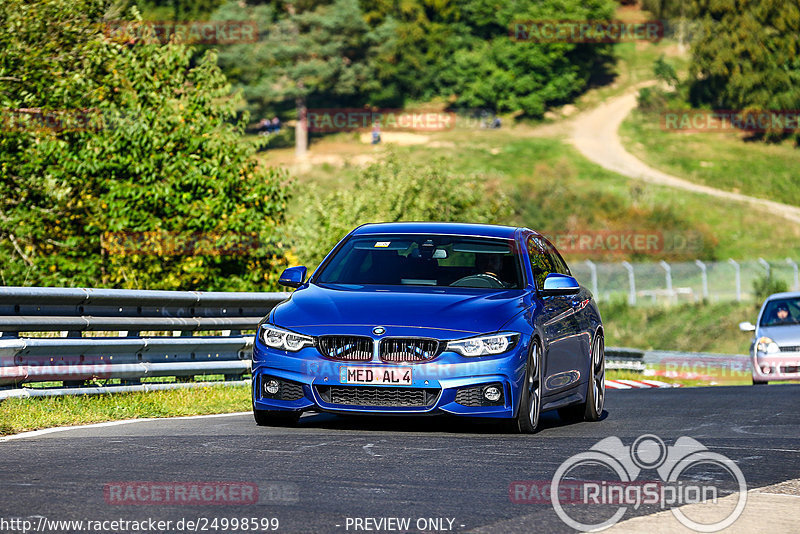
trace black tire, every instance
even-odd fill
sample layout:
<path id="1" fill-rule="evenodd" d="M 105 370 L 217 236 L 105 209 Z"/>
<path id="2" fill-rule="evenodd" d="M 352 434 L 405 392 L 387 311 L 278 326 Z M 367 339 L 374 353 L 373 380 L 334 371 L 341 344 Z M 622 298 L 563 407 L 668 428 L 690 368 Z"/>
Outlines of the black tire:
<path id="1" fill-rule="evenodd" d="M 591 368 L 592 372 L 588 386 L 587 397 L 585 405 L 583 417 L 585 421 L 598 421 L 602 414 L 604 406 L 605 392 L 605 368 L 604 345 L 604 339 L 602 335 L 598 333 L 593 341 L 591 353 Z"/>
<path id="2" fill-rule="evenodd" d="M 538 340 L 533 340 L 527 361 L 525 380 L 520 397 L 519 406 L 512 427 L 516 432 L 529 434 L 538 431 L 541 409 L 541 396 L 542 392 L 541 383 L 542 353 Z"/>
<path id="3" fill-rule="evenodd" d="M 753 378 L 752 382 L 754 386 L 755 385 L 766 385 L 770 383 L 767 381 L 758 381 Z"/>

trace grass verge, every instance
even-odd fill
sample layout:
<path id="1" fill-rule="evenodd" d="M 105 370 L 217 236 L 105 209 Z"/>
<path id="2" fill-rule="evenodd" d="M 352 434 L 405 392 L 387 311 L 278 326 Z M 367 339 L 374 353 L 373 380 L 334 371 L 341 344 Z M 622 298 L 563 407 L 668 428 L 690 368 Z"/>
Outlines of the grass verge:
<path id="1" fill-rule="evenodd" d="M 770 144 L 757 141 L 746 142 L 740 133 L 706 132 L 689 133 L 663 130 L 659 113 L 644 113 L 635 109 L 625 120 L 620 129 L 620 134 L 628 150 L 640 159 L 655 168 L 695 182 L 717 188 L 794 205 L 800 205 L 800 177 L 797 172 L 800 161 L 800 150 L 789 140 L 779 144 Z"/>
<path id="2" fill-rule="evenodd" d="M 0 403 L 0 436 L 45 428 L 138 418 L 186 416 L 237 412 L 251 410 L 250 388 L 245 386 L 221 386 L 118 394 L 110 395 L 47 397 L 40 397 L 24 399 L 8 399 Z"/>
<path id="3" fill-rule="evenodd" d="M 614 303 L 600 303 L 600 311 L 603 319 L 607 346 L 631 347 L 647 350 L 665 350 L 730 354 L 745 354 L 749 353 L 750 334 L 739 331 L 738 323 L 744 321 L 754 321 L 759 308 L 751 302 L 701 303 L 676 305 L 668 307 L 630 307 L 624 302 Z"/>

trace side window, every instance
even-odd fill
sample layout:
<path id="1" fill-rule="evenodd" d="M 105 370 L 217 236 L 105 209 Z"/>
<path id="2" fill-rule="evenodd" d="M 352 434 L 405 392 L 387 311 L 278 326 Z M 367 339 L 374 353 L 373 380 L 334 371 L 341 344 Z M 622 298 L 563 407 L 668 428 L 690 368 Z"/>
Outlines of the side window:
<path id="1" fill-rule="evenodd" d="M 556 271 L 552 261 L 551 256 L 548 252 L 547 242 L 535 236 L 531 236 L 528 241 L 528 252 L 534 280 L 537 288 L 543 287 L 544 281 L 547 275 Z"/>
<path id="2" fill-rule="evenodd" d="M 566 263 L 552 244 L 545 240 L 548 255 L 549 255 L 551 259 L 551 263 L 554 267 L 557 273 L 571 276 L 571 273 Z"/>

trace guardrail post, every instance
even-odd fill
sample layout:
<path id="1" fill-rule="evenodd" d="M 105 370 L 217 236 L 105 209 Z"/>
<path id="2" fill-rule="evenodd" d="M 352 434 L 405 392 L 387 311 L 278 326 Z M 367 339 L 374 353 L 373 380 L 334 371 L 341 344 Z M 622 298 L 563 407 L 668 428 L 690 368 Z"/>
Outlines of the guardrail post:
<path id="1" fill-rule="evenodd" d="M 787 257 L 786 262 L 792 266 L 793 270 L 793 290 L 800 290 L 800 280 L 798 276 L 798 265 L 792 259 Z"/>
<path id="2" fill-rule="evenodd" d="M 674 294 L 673 290 L 671 270 L 671 267 L 666 261 L 662 260 L 659 263 L 661 267 L 665 270 L 666 289 L 668 293 L 668 298 L 670 302 L 672 302 Z"/>
<path id="3" fill-rule="evenodd" d="M 695 260 L 695 264 L 699 267 L 701 271 L 702 287 L 702 294 L 704 299 L 708 299 L 709 297 L 708 287 L 707 270 L 705 263 L 700 260 Z"/>
<path id="4" fill-rule="evenodd" d="M 734 266 L 735 272 L 736 299 L 739 303 L 741 300 L 741 276 L 740 267 L 739 263 L 729 257 L 728 262 L 729 263 Z"/>
<path id="5" fill-rule="evenodd" d="M 623 261 L 622 266 L 626 269 L 628 273 L 629 286 L 628 305 L 636 305 L 636 295 L 635 276 L 633 267 L 628 261 Z"/>
<path id="6" fill-rule="evenodd" d="M 771 269 L 769 263 L 765 260 L 759 256 L 758 260 L 759 264 L 760 264 L 764 267 L 766 272 L 767 278 L 771 278 Z"/>
<path id="7" fill-rule="evenodd" d="M 599 298 L 598 284 L 597 277 L 597 271 L 595 263 L 590 260 L 585 260 L 585 264 L 589 267 L 590 273 L 592 292 L 596 300 Z"/>

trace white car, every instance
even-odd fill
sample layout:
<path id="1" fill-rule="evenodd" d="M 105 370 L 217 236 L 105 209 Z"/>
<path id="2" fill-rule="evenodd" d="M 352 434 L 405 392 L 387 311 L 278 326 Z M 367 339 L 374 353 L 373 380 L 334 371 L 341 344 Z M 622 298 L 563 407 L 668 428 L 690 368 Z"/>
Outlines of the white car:
<path id="1" fill-rule="evenodd" d="M 767 298 L 761 308 L 756 325 L 749 322 L 740 322 L 739 327 L 742 331 L 755 332 L 750 349 L 752 360 L 752 376 L 753 384 L 765 384 L 771 381 L 800 380 L 800 292 L 775 293 Z"/>

